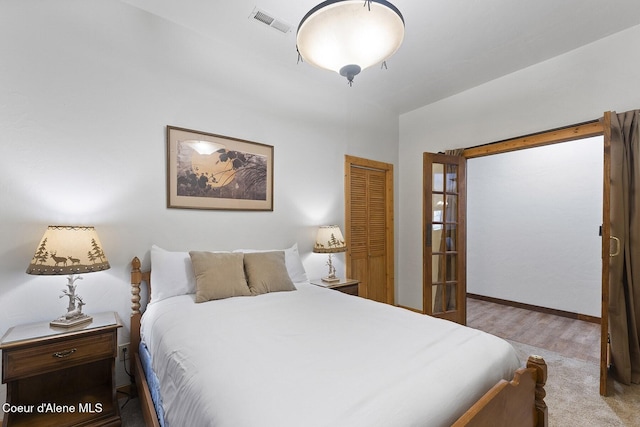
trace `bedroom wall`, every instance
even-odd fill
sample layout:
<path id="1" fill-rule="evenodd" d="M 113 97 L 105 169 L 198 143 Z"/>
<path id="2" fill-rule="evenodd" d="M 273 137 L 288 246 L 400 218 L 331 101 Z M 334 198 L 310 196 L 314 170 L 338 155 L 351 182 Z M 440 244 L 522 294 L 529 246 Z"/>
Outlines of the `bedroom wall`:
<path id="1" fill-rule="evenodd" d="M 640 64 L 640 53 L 634 41 L 640 39 L 639 25 L 568 53 L 400 116 L 400 145 L 399 202 L 398 231 L 397 301 L 400 305 L 422 309 L 422 252 L 421 248 L 422 212 L 422 151 L 436 152 L 448 149 L 470 147 L 600 118 L 605 110 L 625 111 L 640 108 L 640 73 L 636 72 Z M 523 296 L 522 302 L 534 304 L 527 296 Z"/>
<path id="2" fill-rule="evenodd" d="M 344 224 L 343 165 L 346 154 L 397 164 L 398 116 L 359 101 L 345 84 L 323 89 L 310 80 L 303 84 L 287 81 L 278 65 L 247 54 L 116 1 L 3 1 L 0 16 L 0 241 L 0 336 L 12 325 L 50 320 L 65 312 L 66 303 L 58 298 L 66 278 L 30 276 L 24 273 L 47 224 L 95 225 L 112 269 L 84 276 L 78 291 L 85 299 L 87 312 L 116 310 L 126 325 L 119 334 L 119 342 L 127 342 L 130 305 L 129 273 L 132 256 L 139 256 L 149 268 L 149 249 L 153 243 L 170 250 L 229 250 L 237 248 L 285 248 L 297 242 L 310 279 L 326 273 L 326 255 L 310 253 L 318 224 Z M 211 211 L 166 209 L 165 126 L 174 125 L 274 145 L 274 212 Z M 344 256 L 335 257 L 339 275 L 344 273 Z M 118 384 L 127 382 L 119 371 Z"/>
<path id="3" fill-rule="evenodd" d="M 467 292 L 519 302 L 525 299 L 531 304 L 597 317 L 601 315 L 601 239 L 597 233 L 602 222 L 603 154 L 603 135 L 584 139 L 467 160 Z"/>

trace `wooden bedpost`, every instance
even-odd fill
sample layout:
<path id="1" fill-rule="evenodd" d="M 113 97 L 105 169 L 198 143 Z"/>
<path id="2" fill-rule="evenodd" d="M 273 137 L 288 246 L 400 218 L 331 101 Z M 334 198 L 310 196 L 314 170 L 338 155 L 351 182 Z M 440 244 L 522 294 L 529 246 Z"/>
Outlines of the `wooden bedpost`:
<path id="1" fill-rule="evenodd" d="M 131 305 L 130 340 L 131 360 L 133 360 L 133 355 L 138 354 L 138 348 L 140 341 L 140 321 L 141 317 L 140 308 L 140 285 L 142 281 L 141 263 L 138 257 L 134 257 L 131 263 L 132 264 L 131 277 Z M 135 369 L 132 365 L 132 370 Z"/>
<path id="2" fill-rule="evenodd" d="M 131 289 L 132 296 L 131 300 L 132 304 L 132 314 L 139 313 L 140 305 L 139 303 L 140 299 L 140 284 L 142 280 L 142 274 L 140 270 L 141 263 L 138 257 L 134 257 L 131 263 L 132 265 L 131 277 L 132 291 Z"/>
<path id="3" fill-rule="evenodd" d="M 528 357 L 527 368 L 531 368 L 536 370 L 535 406 L 537 415 L 537 427 L 548 427 L 548 408 L 544 400 L 546 396 L 546 392 L 544 388 L 547 378 L 547 364 L 541 356 L 533 355 Z"/>
<path id="4" fill-rule="evenodd" d="M 131 274 L 131 311 L 130 334 L 130 343 L 131 353 L 130 366 L 132 375 L 134 375 L 137 394 L 140 399 L 140 404 L 145 426 L 160 427 L 149 388 L 140 362 L 139 353 L 141 319 L 140 288 L 142 282 L 146 282 L 148 294 L 147 303 L 150 301 L 151 290 L 150 277 L 150 271 L 141 272 L 141 263 L 138 257 L 134 257 L 131 263 L 132 267 Z"/>

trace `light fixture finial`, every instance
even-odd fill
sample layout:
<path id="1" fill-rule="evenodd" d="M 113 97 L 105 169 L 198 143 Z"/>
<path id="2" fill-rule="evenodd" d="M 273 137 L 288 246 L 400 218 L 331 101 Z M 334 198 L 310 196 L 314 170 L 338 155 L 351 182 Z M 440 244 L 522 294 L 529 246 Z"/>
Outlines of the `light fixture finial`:
<path id="1" fill-rule="evenodd" d="M 354 77 L 358 74 L 359 74 L 361 70 L 360 66 L 354 64 L 350 64 L 343 67 L 339 70 L 340 75 L 346 77 L 350 86 L 352 86 Z"/>

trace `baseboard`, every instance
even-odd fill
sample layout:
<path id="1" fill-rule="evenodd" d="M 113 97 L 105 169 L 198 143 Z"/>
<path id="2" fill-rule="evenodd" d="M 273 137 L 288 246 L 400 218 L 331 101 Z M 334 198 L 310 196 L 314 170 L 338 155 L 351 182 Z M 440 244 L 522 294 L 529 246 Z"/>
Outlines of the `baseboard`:
<path id="1" fill-rule="evenodd" d="M 601 318 L 577 313 L 538 306 L 491 297 L 468 293 L 466 297 L 475 299 L 494 303 L 519 308 L 526 309 L 532 311 L 540 312 L 573 319 L 585 321 L 592 323 L 599 324 L 601 323 Z"/>

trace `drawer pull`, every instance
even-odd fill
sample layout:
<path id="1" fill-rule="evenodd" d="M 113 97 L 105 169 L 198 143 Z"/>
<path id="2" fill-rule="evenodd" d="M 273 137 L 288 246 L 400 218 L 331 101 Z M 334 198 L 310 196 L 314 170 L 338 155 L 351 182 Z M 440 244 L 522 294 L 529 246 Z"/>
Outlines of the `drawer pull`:
<path id="1" fill-rule="evenodd" d="M 76 352 L 77 350 L 76 348 L 72 348 L 72 349 L 59 352 L 55 352 L 52 356 L 58 358 L 63 358 L 68 356 Z"/>

